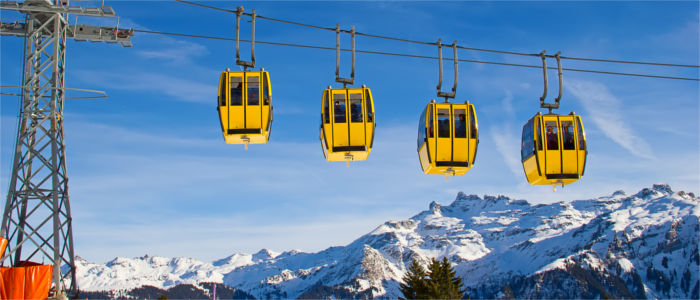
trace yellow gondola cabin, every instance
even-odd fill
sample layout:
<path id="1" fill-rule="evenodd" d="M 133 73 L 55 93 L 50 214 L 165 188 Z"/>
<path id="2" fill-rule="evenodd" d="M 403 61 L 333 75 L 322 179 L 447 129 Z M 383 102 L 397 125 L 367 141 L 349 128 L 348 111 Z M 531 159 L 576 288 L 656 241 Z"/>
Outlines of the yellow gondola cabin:
<path id="1" fill-rule="evenodd" d="M 224 138 L 227 144 L 245 144 L 246 150 L 248 144 L 266 144 L 269 138 L 272 120 L 272 105 L 270 81 L 268 72 L 264 70 L 256 71 L 231 71 L 227 68 L 220 77 L 217 109 Z"/>
<path id="2" fill-rule="evenodd" d="M 322 103 L 320 135 L 324 157 L 329 161 L 349 161 L 366 160 L 370 154 L 373 143 L 375 127 L 374 108 L 371 91 L 363 85 L 362 88 L 341 88 L 333 89 L 329 87 L 322 92 Z"/>
<path id="3" fill-rule="evenodd" d="M 523 126 L 521 156 L 524 170 L 529 183 L 535 185 L 565 185 L 578 180 L 584 175 L 587 153 L 584 128 L 580 117 L 572 112 L 568 115 L 544 114 L 538 113 Z"/>
<path id="4" fill-rule="evenodd" d="M 462 104 L 448 103 L 437 103 L 433 101 L 427 105 L 420 118 L 418 132 L 418 153 L 422 169 L 425 174 L 454 175 L 464 175 L 473 166 L 477 152 L 478 140 L 478 124 L 473 104 L 466 103 Z"/>

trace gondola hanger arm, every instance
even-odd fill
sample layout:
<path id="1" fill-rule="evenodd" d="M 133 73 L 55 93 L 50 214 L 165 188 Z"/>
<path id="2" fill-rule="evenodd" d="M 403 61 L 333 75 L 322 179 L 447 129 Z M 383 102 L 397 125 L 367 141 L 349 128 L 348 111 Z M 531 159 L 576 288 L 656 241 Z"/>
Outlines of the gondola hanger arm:
<path id="1" fill-rule="evenodd" d="M 548 81 L 546 61 L 547 56 L 545 55 L 546 51 L 544 49 L 540 54 L 542 61 L 543 71 L 544 85 L 544 89 L 543 94 L 540 98 L 540 107 L 543 108 L 548 109 L 551 115 L 553 109 L 558 109 L 560 105 L 560 101 L 562 96 L 563 90 L 563 82 L 561 62 L 561 56 L 560 58 L 561 51 L 557 52 L 554 56 L 557 60 L 557 65 L 559 85 L 559 89 L 558 96 L 554 99 L 554 103 L 545 103 L 546 98 L 548 89 Z"/>
<path id="2" fill-rule="evenodd" d="M 442 55 L 442 49 L 441 51 L 442 46 L 441 39 L 438 39 L 437 43 L 438 49 L 439 74 L 439 82 L 437 86 L 437 97 L 445 97 L 445 102 L 448 102 L 448 99 L 456 97 L 456 93 L 458 80 L 458 68 L 457 45 L 456 39 L 451 46 L 453 49 L 454 71 L 454 82 L 451 93 L 441 91 L 442 80 L 443 76 Z"/>
<path id="3" fill-rule="evenodd" d="M 339 69 L 340 61 L 340 33 L 348 31 L 341 31 L 339 25 L 340 24 L 336 24 L 336 64 L 335 81 L 344 85 L 344 89 L 349 83 L 350 85 L 354 84 L 355 68 L 355 26 L 352 26 L 350 31 L 352 44 L 352 66 L 350 78 L 344 78 L 340 77 Z"/>
<path id="4" fill-rule="evenodd" d="M 251 49 L 251 61 L 244 61 L 240 59 L 239 43 L 240 41 L 240 19 L 241 15 L 244 15 L 244 9 L 242 6 L 238 6 L 236 13 L 236 64 L 244 67 L 245 68 L 255 68 L 255 26 L 256 14 L 253 8 L 251 16 L 252 20 Z"/>

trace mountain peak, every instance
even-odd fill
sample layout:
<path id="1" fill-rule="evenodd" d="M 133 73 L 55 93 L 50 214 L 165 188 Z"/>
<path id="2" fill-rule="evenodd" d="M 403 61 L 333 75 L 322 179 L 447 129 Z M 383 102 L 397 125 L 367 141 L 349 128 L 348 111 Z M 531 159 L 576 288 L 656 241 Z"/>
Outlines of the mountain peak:
<path id="1" fill-rule="evenodd" d="M 264 248 L 252 255 L 252 257 L 253 261 L 257 261 L 266 260 L 272 259 L 278 256 L 280 253 L 275 252 L 270 250 L 266 248 Z"/>
<path id="2" fill-rule="evenodd" d="M 615 191 L 612 195 L 612 197 L 619 196 L 626 196 L 626 193 L 622 190 L 619 190 Z"/>
<path id="3" fill-rule="evenodd" d="M 670 185 L 666 184 L 653 184 L 652 189 L 658 191 L 667 195 L 672 195 L 673 193 L 672 189 L 671 189 Z"/>
<path id="4" fill-rule="evenodd" d="M 671 188 L 668 184 L 653 184 L 652 188 L 645 188 L 633 196 L 640 198 L 645 199 L 653 198 L 651 197 L 670 196 L 674 194 Z"/>
<path id="5" fill-rule="evenodd" d="M 435 201 L 432 201 L 429 206 L 429 210 L 434 214 L 439 215 L 441 215 L 442 211 L 441 212 L 442 206 L 443 205 L 441 205 Z"/>

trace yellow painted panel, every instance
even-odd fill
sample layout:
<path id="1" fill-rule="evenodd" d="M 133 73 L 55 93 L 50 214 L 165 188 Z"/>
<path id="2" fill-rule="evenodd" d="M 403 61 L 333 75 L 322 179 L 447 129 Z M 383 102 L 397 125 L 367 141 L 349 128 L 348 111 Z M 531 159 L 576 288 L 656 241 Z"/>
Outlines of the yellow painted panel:
<path id="1" fill-rule="evenodd" d="M 363 88 L 364 94 L 364 104 L 363 106 L 365 114 L 365 125 L 366 139 L 365 143 L 370 151 L 372 146 L 373 141 L 375 126 L 375 118 L 374 105 L 372 95 L 370 89 L 366 88 Z"/>
<path id="2" fill-rule="evenodd" d="M 268 72 L 264 71 L 261 71 L 261 76 L 264 80 L 264 85 L 263 83 L 264 88 L 261 94 L 262 111 L 262 115 L 263 131 L 265 135 L 269 135 L 270 128 L 272 120 L 272 111 L 271 94 L 271 90 L 269 76 Z"/>
<path id="3" fill-rule="evenodd" d="M 228 128 L 228 109 L 226 93 L 227 89 L 226 85 L 227 77 L 227 72 L 224 71 L 220 77 L 218 94 L 217 105 L 217 110 L 219 117 L 221 125 L 221 129 L 223 130 L 223 134 L 225 135 Z"/>
<path id="4" fill-rule="evenodd" d="M 427 143 L 423 143 L 418 152 L 419 154 L 419 159 L 421 167 L 425 174 L 427 171 L 430 167 L 429 157 L 428 154 L 428 148 L 426 144 Z"/>
<path id="5" fill-rule="evenodd" d="M 474 105 L 470 104 L 468 106 L 470 112 L 469 123 L 469 129 L 468 133 L 469 137 L 469 147 L 468 145 L 469 153 L 469 159 L 471 167 L 475 162 L 476 155 L 478 151 L 478 121 L 475 110 Z"/>
<path id="6" fill-rule="evenodd" d="M 577 148 L 579 151 L 577 152 L 579 164 L 578 167 L 579 167 L 578 172 L 581 176 L 584 174 L 586 162 L 587 147 L 585 137 L 585 130 L 582 123 L 580 117 L 576 116 L 576 120 L 577 126 L 576 125 L 577 137 Z"/>
<path id="7" fill-rule="evenodd" d="M 330 92 L 331 90 L 327 89 L 323 91 L 322 98 L 321 119 L 322 125 L 321 136 L 321 140 L 323 144 L 325 157 L 327 158 L 328 156 L 326 152 L 330 150 L 326 149 L 332 146 L 333 136 L 331 120 L 330 119 L 332 115 L 329 98 Z"/>
<path id="8" fill-rule="evenodd" d="M 539 176 L 537 168 L 537 160 L 535 156 L 533 154 L 533 156 L 527 159 L 523 162 L 523 166 L 525 174 L 527 179 L 530 184 L 534 184 L 538 181 L 540 176 Z"/>
<path id="9" fill-rule="evenodd" d="M 366 146 L 366 137 L 364 121 L 363 106 L 363 97 L 361 89 L 357 91 L 350 90 L 348 93 L 348 101 L 346 101 L 347 106 L 349 131 L 349 142 L 351 146 Z"/>

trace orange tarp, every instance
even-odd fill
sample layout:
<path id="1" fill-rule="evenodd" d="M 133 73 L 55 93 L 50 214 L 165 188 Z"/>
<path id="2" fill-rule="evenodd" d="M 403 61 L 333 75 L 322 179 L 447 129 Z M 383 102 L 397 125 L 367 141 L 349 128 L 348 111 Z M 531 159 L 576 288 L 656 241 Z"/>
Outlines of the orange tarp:
<path id="1" fill-rule="evenodd" d="M 30 262 L 26 262 L 23 267 L 0 267 L 0 299 L 47 299 L 51 284 L 53 268 L 53 265 L 42 265 Z"/>

